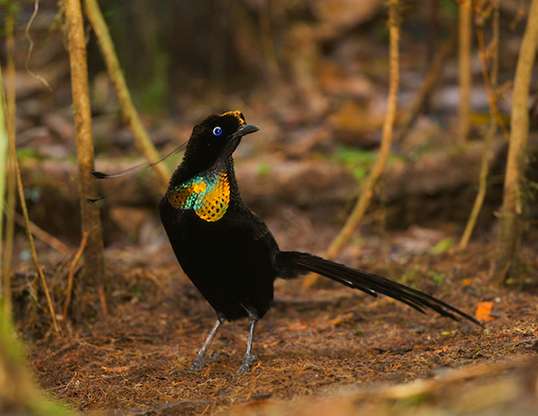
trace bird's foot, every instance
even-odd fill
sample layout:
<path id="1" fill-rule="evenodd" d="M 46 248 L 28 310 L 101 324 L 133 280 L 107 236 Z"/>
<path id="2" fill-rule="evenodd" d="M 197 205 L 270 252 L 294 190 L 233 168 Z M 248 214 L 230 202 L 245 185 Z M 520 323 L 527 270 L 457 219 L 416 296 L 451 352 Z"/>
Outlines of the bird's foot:
<path id="1" fill-rule="evenodd" d="M 194 371 L 201 371 L 205 364 L 205 357 L 202 355 L 198 354 L 193 362 L 191 366 L 191 370 Z"/>
<path id="2" fill-rule="evenodd" d="M 245 354 L 243 361 L 238 371 L 240 375 L 241 374 L 244 374 L 248 372 L 251 368 L 252 364 L 256 361 L 256 357 L 254 354 L 250 353 L 251 354 Z"/>

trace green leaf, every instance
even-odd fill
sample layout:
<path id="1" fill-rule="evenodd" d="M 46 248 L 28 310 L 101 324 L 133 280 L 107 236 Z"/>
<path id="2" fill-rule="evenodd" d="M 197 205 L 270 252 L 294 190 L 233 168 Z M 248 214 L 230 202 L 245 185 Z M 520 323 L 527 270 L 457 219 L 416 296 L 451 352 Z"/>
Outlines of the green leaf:
<path id="1" fill-rule="evenodd" d="M 257 164 L 257 172 L 258 176 L 266 176 L 270 174 L 271 172 L 271 166 L 268 164 L 264 162 Z"/>
<path id="2" fill-rule="evenodd" d="M 455 241 L 451 238 L 446 238 L 442 240 L 441 240 L 434 245 L 430 250 L 431 254 L 435 255 L 439 255 L 445 253 L 450 250 L 453 246 Z"/>
<path id="3" fill-rule="evenodd" d="M 438 285 L 438 286 L 443 284 L 445 280 L 445 276 L 441 273 L 433 271 L 432 270 L 429 274 L 436 285 Z"/>

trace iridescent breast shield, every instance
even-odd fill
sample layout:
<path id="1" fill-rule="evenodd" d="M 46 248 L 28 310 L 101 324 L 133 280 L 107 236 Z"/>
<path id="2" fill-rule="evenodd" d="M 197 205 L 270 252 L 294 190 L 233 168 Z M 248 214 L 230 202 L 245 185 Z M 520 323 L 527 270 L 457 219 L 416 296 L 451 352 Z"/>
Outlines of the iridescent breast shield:
<path id="1" fill-rule="evenodd" d="M 208 222 L 213 222 L 217 221 L 223 217 L 227 210 L 230 202 L 230 186 L 227 174 L 225 170 L 215 171 L 209 171 L 194 177 L 170 190 L 167 195 L 167 199 L 174 208 L 181 209 L 193 209 L 198 217 Z"/>

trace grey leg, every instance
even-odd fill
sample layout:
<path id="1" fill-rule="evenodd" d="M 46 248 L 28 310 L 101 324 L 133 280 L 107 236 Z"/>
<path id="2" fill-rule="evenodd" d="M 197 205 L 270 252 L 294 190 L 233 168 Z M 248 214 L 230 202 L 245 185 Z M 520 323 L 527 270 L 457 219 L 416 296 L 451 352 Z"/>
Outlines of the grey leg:
<path id="1" fill-rule="evenodd" d="M 219 328 L 223 322 L 223 319 L 219 317 L 215 323 L 213 327 L 209 333 L 201 348 L 198 352 L 196 357 L 191 367 L 192 370 L 197 371 L 201 370 L 203 368 L 205 361 L 205 356 L 208 349 Z"/>
<path id="2" fill-rule="evenodd" d="M 247 344 L 247 349 L 241 366 L 238 373 L 243 374 L 249 371 L 252 365 L 256 359 L 256 356 L 252 353 L 253 345 L 254 332 L 257 321 L 257 318 L 251 316 L 249 322 L 249 330 Z"/>

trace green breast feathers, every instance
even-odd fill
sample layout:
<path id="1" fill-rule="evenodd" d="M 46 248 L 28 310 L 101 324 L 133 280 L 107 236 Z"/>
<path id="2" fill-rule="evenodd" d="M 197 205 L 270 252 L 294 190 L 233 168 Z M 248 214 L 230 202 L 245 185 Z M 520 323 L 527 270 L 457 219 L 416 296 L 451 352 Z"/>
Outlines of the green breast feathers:
<path id="1" fill-rule="evenodd" d="M 206 172 L 202 175 L 196 176 L 170 190 L 167 195 L 167 199 L 174 208 L 181 209 L 193 209 L 198 217 L 208 222 L 215 222 L 222 218 L 226 212 L 228 208 L 230 200 L 230 186 L 226 171 L 222 171 Z"/>

